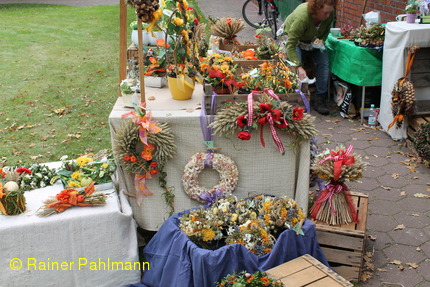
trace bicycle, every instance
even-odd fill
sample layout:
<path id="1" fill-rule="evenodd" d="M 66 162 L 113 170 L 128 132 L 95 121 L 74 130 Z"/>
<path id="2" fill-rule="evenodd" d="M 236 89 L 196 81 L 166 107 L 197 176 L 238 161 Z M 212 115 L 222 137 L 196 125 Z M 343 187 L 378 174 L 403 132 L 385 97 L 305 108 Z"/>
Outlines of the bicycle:
<path id="1" fill-rule="evenodd" d="M 277 39 L 277 19 L 279 15 L 279 11 L 278 8 L 273 0 L 246 0 L 242 8 L 242 13 L 243 17 L 247 24 L 257 29 L 262 28 L 270 27 L 274 39 Z"/>

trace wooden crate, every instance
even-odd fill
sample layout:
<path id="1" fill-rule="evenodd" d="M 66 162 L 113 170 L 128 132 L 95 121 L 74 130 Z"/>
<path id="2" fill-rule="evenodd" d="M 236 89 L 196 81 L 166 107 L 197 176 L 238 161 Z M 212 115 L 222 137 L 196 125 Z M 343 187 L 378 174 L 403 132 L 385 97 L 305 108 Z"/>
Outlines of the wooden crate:
<path id="1" fill-rule="evenodd" d="M 350 281 L 359 281 L 363 264 L 363 254 L 366 237 L 366 231 L 368 211 L 368 195 L 357 192 L 351 192 L 353 201 L 358 213 L 359 222 L 345 225 L 331 225 L 309 218 L 315 223 L 318 242 L 325 255 L 327 260 L 332 268 L 343 277 Z"/>
<path id="2" fill-rule="evenodd" d="M 258 46 L 259 45 L 242 45 L 226 44 L 220 43 L 219 48 L 220 50 L 229 51 L 234 52 L 232 51 L 240 52 L 245 51 L 249 49 L 253 49 L 256 50 Z"/>
<path id="3" fill-rule="evenodd" d="M 409 149 L 418 157 L 419 157 L 413 145 L 414 137 L 414 133 L 420 128 L 421 124 L 424 124 L 430 122 L 430 116 L 417 116 L 413 117 L 410 117 L 408 122 L 409 122 L 407 129 L 407 133 L 408 139 L 407 137 L 406 143 Z"/>
<path id="4" fill-rule="evenodd" d="M 352 284 L 308 254 L 307 254 L 300 257 L 273 268 L 266 271 L 266 272 L 270 278 L 279 279 L 284 283 L 286 287 L 300 287 L 304 286 L 315 287 L 328 287 L 349 286 L 353 286 Z"/>
<path id="5" fill-rule="evenodd" d="M 133 60 L 138 61 L 138 49 L 137 45 L 133 44 L 131 44 L 127 50 L 127 60 Z"/>
<path id="6" fill-rule="evenodd" d="M 216 96 L 216 104 L 217 108 L 222 106 L 226 101 L 230 101 L 243 102 L 247 100 L 248 94 L 221 94 Z M 288 94 L 278 94 L 281 100 L 286 101 L 294 106 L 297 105 L 304 108 L 304 104 L 302 99 L 299 93 L 292 93 Z M 208 114 L 211 106 L 212 96 L 212 86 L 205 83 L 204 88 L 204 93 L 205 91 L 204 97 L 205 107 Z M 310 95 L 305 92 L 305 96 L 308 102 L 310 102 Z M 254 100 L 258 99 L 260 96 L 255 94 Z"/>

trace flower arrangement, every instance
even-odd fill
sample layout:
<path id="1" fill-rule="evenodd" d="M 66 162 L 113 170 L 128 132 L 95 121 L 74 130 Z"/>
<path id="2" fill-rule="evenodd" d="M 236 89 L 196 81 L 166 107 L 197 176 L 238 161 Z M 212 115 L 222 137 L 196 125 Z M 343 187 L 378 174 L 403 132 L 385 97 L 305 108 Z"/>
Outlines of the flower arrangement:
<path id="1" fill-rule="evenodd" d="M 129 78 L 121 81 L 120 85 L 120 89 L 123 94 L 129 95 L 140 92 L 139 81 L 138 82 L 136 78 Z"/>
<path id="2" fill-rule="evenodd" d="M 269 278 L 265 272 L 258 271 L 252 274 L 245 271 L 242 271 L 238 273 L 233 273 L 226 276 L 220 281 L 215 283 L 217 287 L 247 287 L 245 286 L 254 287 L 284 287 L 284 284 L 278 280 L 273 279 Z"/>
<path id="3" fill-rule="evenodd" d="M 16 168 L 15 171 L 22 174 L 21 179 L 19 183 L 20 189 L 25 191 L 27 190 L 31 190 L 45 187 L 52 184 L 51 180 L 56 176 L 56 170 L 47 166 L 36 163 L 27 167 Z"/>
<path id="4" fill-rule="evenodd" d="M 113 159 L 109 158 L 105 149 L 96 154 L 91 153 L 82 155 L 75 159 L 71 160 L 67 160 L 68 156 L 64 156 L 61 158 L 62 164 L 57 172 L 57 176 L 52 178 L 51 182 L 54 182 L 59 179 L 61 180 L 65 188 L 77 188 L 89 186 L 92 183 L 99 184 L 111 182 L 111 177 L 116 169 L 116 166 Z"/>
<path id="5" fill-rule="evenodd" d="M 352 202 L 351 195 L 348 188 L 345 184 L 346 181 L 354 181 L 361 178 L 365 164 L 362 160 L 360 155 L 352 153 L 353 148 L 351 145 L 345 150 L 341 145 L 334 150 L 326 152 L 317 156 L 316 161 L 312 168 L 315 174 L 321 179 L 330 181 L 319 194 L 315 197 L 313 206 L 310 211 L 313 218 L 333 225 L 343 224 L 347 224 L 353 221 L 358 223 L 357 213 L 356 209 Z"/>
<path id="6" fill-rule="evenodd" d="M 204 58 L 201 58 L 200 67 L 200 71 L 206 83 L 210 84 L 214 87 L 228 87 L 231 92 L 236 85 L 236 77 L 235 73 L 236 71 L 237 65 L 234 64 L 232 57 L 217 53 L 213 53 L 208 56 Z"/>
<path id="7" fill-rule="evenodd" d="M 5 181 L 6 177 L 1 177 L 4 175 L 0 171 L 0 214 L 7 215 L 17 215 L 23 213 L 26 209 L 26 200 L 23 191 L 19 190 L 18 184 L 14 181 Z"/>
<path id="8" fill-rule="evenodd" d="M 279 100 L 268 96 L 274 92 L 270 90 L 265 90 L 258 101 L 244 102 L 228 102 L 223 109 L 217 111 L 214 121 L 209 125 L 215 135 L 222 135 L 227 136 L 237 133 L 237 137 L 242 140 L 251 140 L 251 131 L 258 128 L 260 129 L 260 140 L 262 145 L 265 146 L 262 130 L 266 125 L 270 128 L 273 138 L 280 152 L 284 153 L 284 148 L 278 136 L 278 132 L 285 133 L 293 135 L 297 141 L 310 139 L 318 134 L 313 122 L 315 118 L 308 114 L 304 113 L 304 109 L 291 106 L 288 102 Z"/>
<path id="9" fill-rule="evenodd" d="M 153 47 L 145 47 L 143 52 L 144 58 L 144 75 L 149 76 L 160 77 L 165 76 L 166 72 L 167 65 L 166 56 L 166 50 L 164 47 L 170 45 L 162 39 L 157 39 L 157 46 Z"/>
<path id="10" fill-rule="evenodd" d="M 73 206 L 89 207 L 94 206 L 102 206 L 106 204 L 107 195 L 99 192 L 95 193 L 94 181 L 90 185 L 81 190 L 73 189 L 67 189 L 63 190 L 54 197 L 48 199 L 44 201 L 44 206 L 39 209 L 36 213 L 36 215 L 41 216 L 48 216 L 59 213 L 63 212 L 67 209 Z"/>
<path id="11" fill-rule="evenodd" d="M 256 54 L 259 60 L 260 59 L 271 59 L 274 55 L 278 53 L 279 49 L 279 47 L 273 39 L 267 35 L 271 32 L 271 28 L 267 27 L 265 28 L 261 28 L 256 30 L 255 39 L 256 37 L 256 42 L 258 46 L 256 50 Z"/>
<path id="12" fill-rule="evenodd" d="M 421 1 L 419 0 L 409 0 L 407 6 L 406 4 L 405 11 L 406 13 L 415 14 L 419 14 L 420 10 L 419 10 L 421 3 Z"/>
<path id="13" fill-rule="evenodd" d="M 166 201 L 173 210 L 173 192 L 167 186 L 166 177 L 167 175 L 164 169 L 167 160 L 172 158 L 176 151 L 176 147 L 173 134 L 167 123 L 159 123 L 153 120 L 151 113 L 146 111 L 145 106 L 135 107 L 135 110 L 122 116 L 122 118 L 132 118 L 129 121 L 125 121 L 121 129 L 116 132 L 113 150 L 116 161 L 128 172 L 135 175 L 135 185 L 137 202 L 140 206 L 144 196 L 148 196 L 152 195 L 146 184 L 146 180 L 151 179 L 152 176 L 159 175 L 159 184 L 165 191 L 165 197 Z M 138 148 L 138 144 L 144 146 Z"/>
<path id="14" fill-rule="evenodd" d="M 211 24 L 211 35 L 219 37 L 224 39 L 224 44 L 240 44 L 236 38 L 238 33 L 245 28 L 245 24 L 243 19 L 231 18 L 210 18 Z"/>
<path id="15" fill-rule="evenodd" d="M 274 61 L 269 61 L 265 62 L 258 67 L 252 70 L 241 75 L 241 80 L 238 84 L 241 89 L 247 93 L 253 90 L 263 91 L 266 88 L 272 89 L 275 93 L 284 94 L 289 93 L 293 93 L 299 87 L 298 76 L 290 70 L 286 64 L 281 61 L 276 60 Z"/>
<path id="16" fill-rule="evenodd" d="M 190 75 L 191 77 L 195 76 L 196 71 L 192 62 L 198 52 L 198 47 L 192 43 L 194 43 L 193 38 L 199 24 L 199 19 L 193 8 L 189 6 L 187 0 L 169 0 L 164 2 L 166 5 L 163 11 L 164 14 L 169 15 L 167 22 L 166 37 L 170 36 L 172 40 L 171 41 L 170 49 L 168 49 L 166 44 L 166 56 L 168 63 L 168 76 L 173 77 L 178 77 L 178 75 Z"/>
<path id="17" fill-rule="evenodd" d="M 286 196 L 276 197 L 265 195 L 260 195 L 245 199 L 239 199 L 231 194 L 225 194 L 224 197 L 217 198 L 208 209 L 203 207 L 194 209 L 180 217 L 179 222 L 179 228 L 195 243 L 202 248 L 215 249 L 225 244 L 230 244 L 239 243 L 258 256 L 261 256 L 270 252 L 276 241 L 276 237 L 283 231 L 294 227 L 302 222 L 306 217 L 295 201 L 288 198 Z"/>

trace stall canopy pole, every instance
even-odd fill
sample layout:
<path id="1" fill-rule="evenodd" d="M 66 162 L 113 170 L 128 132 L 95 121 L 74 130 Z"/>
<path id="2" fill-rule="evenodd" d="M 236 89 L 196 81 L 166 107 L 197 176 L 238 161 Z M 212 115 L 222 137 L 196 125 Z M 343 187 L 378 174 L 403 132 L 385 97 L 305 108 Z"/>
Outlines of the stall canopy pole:
<path id="1" fill-rule="evenodd" d="M 122 80 L 126 79 L 127 53 L 127 36 L 126 38 L 127 30 L 127 4 L 125 0 L 119 0 L 120 12 L 120 26 L 119 37 L 120 41 L 119 46 L 120 44 L 119 51 L 119 84 L 120 84 Z M 118 88 L 119 96 L 121 96 L 119 85 L 118 84 Z"/>
<path id="2" fill-rule="evenodd" d="M 139 69 L 140 87 L 141 99 L 141 103 L 145 104 L 146 101 L 145 96 L 144 76 L 143 61 L 143 46 L 142 25 L 142 20 L 139 16 L 138 19 L 138 61 Z"/>

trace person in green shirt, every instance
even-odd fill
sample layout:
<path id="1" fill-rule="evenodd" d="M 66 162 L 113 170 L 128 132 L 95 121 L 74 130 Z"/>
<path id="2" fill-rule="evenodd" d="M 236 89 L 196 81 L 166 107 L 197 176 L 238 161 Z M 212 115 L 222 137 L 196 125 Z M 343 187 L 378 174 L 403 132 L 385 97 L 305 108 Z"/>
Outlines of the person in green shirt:
<path id="1" fill-rule="evenodd" d="M 329 114 L 329 110 L 326 105 L 327 94 L 328 90 L 329 66 L 329 62 L 327 52 L 325 51 L 324 44 L 330 30 L 334 16 L 335 0 L 311 0 L 301 4 L 287 17 L 284 23 L 284 34 L 287 34 L 286 49 L 287 57 L 298 66 L 297 70 L 300 81 L 307 78 L 306 72 L 302 65 L 302 57 L 309 55 L 316 67 L 316 93 L 311 98 L 312 107 L 321 114 L 325 115 Z"/>

